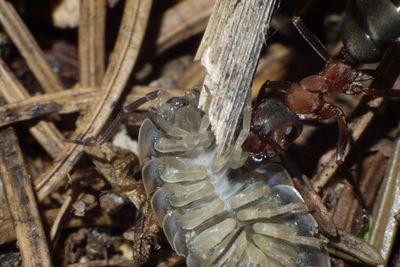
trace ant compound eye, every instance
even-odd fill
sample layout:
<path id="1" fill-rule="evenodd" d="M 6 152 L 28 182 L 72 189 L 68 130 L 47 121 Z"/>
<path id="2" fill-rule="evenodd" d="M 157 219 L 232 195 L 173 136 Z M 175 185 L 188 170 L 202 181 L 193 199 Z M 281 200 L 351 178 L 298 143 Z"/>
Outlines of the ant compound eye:
<path id="1" fill-rule="evenodd" d="M 287 140 L 293 140 L 297 138 L 299 134 L 298 135 L 298 131 L 296 127 L 294 126 L 288 126 L 285 130 L 285 136 Z"/>
<path id="2" fill-rule="evenodd" d="M 286 136 L 290 136 L 293 132 L 293 127 L 291 126 L 287 127 L 285 130 L 285 134 Z"/>

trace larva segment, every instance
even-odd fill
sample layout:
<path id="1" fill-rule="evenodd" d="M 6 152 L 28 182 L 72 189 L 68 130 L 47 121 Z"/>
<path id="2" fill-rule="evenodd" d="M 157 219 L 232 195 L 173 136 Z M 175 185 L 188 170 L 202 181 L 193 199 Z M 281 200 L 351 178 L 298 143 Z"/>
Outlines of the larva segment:
<path id="1" fill-rule="evenodd" d="M 140 160 L 142 164 L 144 162 L 151 158 L 151 156 L 156 154 L 155 150 L 154 149 L 154 145 L 155 141 L 159 139 L 161 137 L 161 133 L 150 119 L 146 118 L 143 122 L 141 126 L 139 134 L 140 144 L 138 148 L 139 150 Z"/>
<path id="2" fill-rule="evenodd" d="M 153 109 L 151 120 L 145 120 L 140 130 L 139 137 L 140 160 L 144 165 L 142 174 L 147 194 L 151 199 L 152 206 L 171 246 L 178 254 L 187 257 L 187 266 L 330 266 L 328 257 L 320 248 L 324 245 L 315 236 L 317 232 L 317 224 L 308 211 L 299 193 L 295 190 L 287 173 L 279 164 L 271 163 L 254 170 L 244 168 L 232 169 L 231 165 L 238 165 L 236 159 L 243 155 L 226 155 L 222 158 L 217 157 L 213 138 L 207 118 L 197 107 L 197 96 L 193 95 L 177 98 L 166 98 Z M 232 149 L 233 153 L 243 153 L 236 149 Z"/>

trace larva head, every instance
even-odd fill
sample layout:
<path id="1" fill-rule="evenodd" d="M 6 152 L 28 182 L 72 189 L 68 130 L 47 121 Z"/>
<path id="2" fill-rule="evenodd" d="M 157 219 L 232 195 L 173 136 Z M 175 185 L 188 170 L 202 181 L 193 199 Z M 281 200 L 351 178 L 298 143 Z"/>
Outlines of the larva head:
<path id="1" fill-rule="evenodd" d="M 197 89 L 186 91 L 185 96 L 173 96 L 166 92 L 162 91 L 159 95 L 156 103 L 150 110 L 154 117 L 160 117 L 168 121 L 173 121 L 175 116 L 176 112 L 186 107 L 190 106 L 197 107 L 198 101 L 198 97 L 201 92 Z"/>
<path id="2" fill-rule="evenodd" d="M 262 152 L 270 152 L 268 148 L 271 147 L 278 146 L 278 149 L 287 149 L 289 145 L 295 141 L 297 137 L 301 134 L 303 126 L 301 121 L 294 112 L 289 109 L 282 103 L 273 99 L 268 99 L 261 104 L 253 111 L 252 118 L 251 132 L 246 143 L 246 148 L 250 151 L 255 153 Z"/>

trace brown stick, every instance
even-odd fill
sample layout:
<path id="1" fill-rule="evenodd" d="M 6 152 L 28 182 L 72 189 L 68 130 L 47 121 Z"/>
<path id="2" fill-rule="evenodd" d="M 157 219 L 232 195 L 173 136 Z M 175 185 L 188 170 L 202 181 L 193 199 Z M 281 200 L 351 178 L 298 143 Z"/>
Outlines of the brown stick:
<path id="1" fill-rule="evenodd" d="M 94 89 L 89 89 L 82 88 L 76 89 L 64 90 L 59 92 L 48 94 L 33 96 L 29 98 L 8 104 L 0 107 L 0 127 L 8 125 L 17 122 L 31 119 L 54 112 L 58 114 L 62 114 L 86 111 L 95 98 L 96 92 Z"/>
<path id="2" fill-rule="evenodd" d="M 80 73 L 80 85 L 83 87 L 98 87 L 100 84 L 104 74 L 105 64 L 105 28 L 106 6 L 106 0 L 97 0 L 95 1 L 81 1 L 79 29 L 79 51 Z"/>
<path id="3" fill-rule="evenodd" d="M 59 91 L 63 90 L 63 86 L 47 61 L 43 52 L 25 25 L 12 5 L 12 4 L 4 0 L 0 0 L 0 20 L 4 28 L 18 49 L 21 54 L 25 59 L 30 69 L 42 87 L 44 91 L 49 92 Z"/>
<path id="4" fill-rule="evenodd" d="M 84 113 L 86 112 L 96 99 L 96 95 L 98 91 L 93 88 L 77 88 L 54 93 L 33 96 L 17 102 L 0 106 L 0 127 L 6 126 L 15 123 L 36 118 L 50 113 L 65 114 L 77 112 Z M 184 94 L 185 90 L 174 88 L 167 88 L 144 86 L 134 86 L 131 92 L 127 95 L 125 100 L 121 106 L 125 106 L 135 101 L 150 92 L 157 90 L 162 90 L 167 92 L 173 96 L 180 96 Z M 152 104 L 150 103 L 145 103 L 136 110 L 147 110 Z"/>
<path id="5" fill-rule="evenodd" d="M 0 20 L 4 28 L 17 47 L 19 51 L 26 61 L 28 66 L 35 76 L 45 92 L 49 93 L 63 90 L 63 86 L 47 61 L 43 52 L 12 5 L 9 1 L 0 0 Z M 40 122 L 35 126 L 30 128 L 31 133 L 49 154 L 54 158 L 62 151 L 63 144 L 59 139 L 63 137 L 53 124 L 44 122 Z M 1 92 L 8 103 L 11 103 L 28 98 L 29 94 L 26 89 L 22 86 L 8 69 L 5 64 L 1 60 L 0 80 L 2 80 L 1 85 Z"/>
<path id="6" fill-rule="evenodd" d="M 0 131 L 0 166 L 2 178 L 5 187 L 5 191 L 7 199 L 13 219 L 16 236 L 22 258 L 23 266 L 52 266 L 51 262 L 51 258 L 44 231 L 38 209 L 30 176 L 25 167 L 22 154 L 17 142 L 13 128 L 8 128 Z"/>
<path id="7" fill-rule="evenodd" d="M 62 135 L 52 123 L 42 121 L 37 124 L 29 129 L 31 133 L 36 139 L 50 155 L 54 158 L 60 153 L 64 145 L 60 140 L 64 137 Z M 3 96 L 7 102 L 11 103 L 23 100 L 29 98 L 29 94 L 25 88 L 24 88 L 13 74 L 6 65 L 0 57 L 0 92 Z"/>
<path id="8" fill-rule="evenodd" d="M 156 42 L 156 52 L 160 54 L 175 45 L 191 37 L 204 31 L 211 13 L 214 1 L 212 0 L 204 0 L 200 1 L 196 0 L 186 0 L 178 3 L 169 9 L 163 14 L 159 31 L 160 32 Z"/>
<path id="9" fill-rule="evenodd" d="M 71 139 L 85 139 L 91 136 L 95 137 L 100 133 L 102 128 L 106 123 L 125 86 L 131 72 L 136 61 L 146 28 L 152 2 L 152 0 L 129 0 L 125 2 L 125 7 L 119 34 L 114 51 L 101 84 L 98 101 L 94 103 L 83 118 L 80 125 L 74 133 Z M 83 147 L 75 144 L 68 144 L 62 152 L 53 167 L 47 172 L 40 177 L 40 182 L 37 186 L 38 192 L 38 198 L 42 200 L 57 188 L 64 179 L 67 174 L 82 155 Z"/>

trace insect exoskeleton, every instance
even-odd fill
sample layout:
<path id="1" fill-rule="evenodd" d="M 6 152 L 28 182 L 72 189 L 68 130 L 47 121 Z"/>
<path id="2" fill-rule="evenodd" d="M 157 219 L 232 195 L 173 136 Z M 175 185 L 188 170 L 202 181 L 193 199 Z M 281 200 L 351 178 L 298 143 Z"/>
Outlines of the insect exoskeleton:
<path id="1" fill-rule="evenodd" d="M 342 34 L 342 39 L 349 54 L 356 60 L 363 63 L 370 62 L 377 62 L 381 60 L 382 56 L 391 42 L 400 37 L 400 0 L 377 0 L 373 1 L 357 0 L 348 0 L 346 15 L 343 25 Z"/>
<path id="2" fill-rule="evenodd" d="M 207 116 L 197 108 L 198 100 L 198 91 L 190 91 L 186 96 L 178 97 L 161 96 L 156 106 L 151 109 L 151 119 L 144 120 L 139 133 L 139 151 L 141 163 L 143 167 L 142 174 L 146 191 L 149 197 L 154 211 L 172 248 L 180 255 L 185 256 L 188 266 L 330 266 L 328 255 L 323 250 L 324 244 L 317 236 L 318 226 L 313 217 L 307 212 L 307 208 L 299 194 L 293 186 L 287 172 L 280 164 L 272 162 L 255 169 L 251 169 L 244 167 L 246 155 L 240 148 L 240 144 L 236 144 L 225 156 L 218 156 L 214 139 Z"/>

